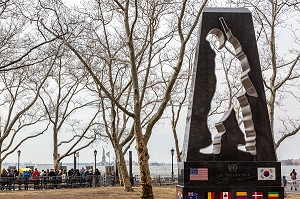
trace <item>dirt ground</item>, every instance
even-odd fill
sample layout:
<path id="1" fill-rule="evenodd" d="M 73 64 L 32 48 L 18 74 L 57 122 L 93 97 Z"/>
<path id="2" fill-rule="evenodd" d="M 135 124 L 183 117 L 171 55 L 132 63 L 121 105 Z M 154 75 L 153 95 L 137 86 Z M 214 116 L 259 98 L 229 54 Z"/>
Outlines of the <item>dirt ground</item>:
<path id="1" fill-rule="evenodd" d="M 140 189 L 138 188 L 134 188 L 134 192 L 124 192 L 122 187 L 100 187 L 98 188 L 90 188 L 70 189 L 38 190 L 36 191 L 32 190 L 26 191 L 0 191 L 0 199 L 123 199 L 121 198 L 130 199 L 139 199 Z M 154 187 L 154 194 L 155 198 L 160 199 L 171 199 L 175 198 L 175 187 Z M 287 199 L 300 199 L 300 194 L 288 194 Z"/>
<path id="2" fill-rule="evenodd" d="M 0 199 L 119 199 L 123 198 L 130 199 L 139 199 L 140 190 L 138 187 L 134 188 L 134 192 L 124 192 L 122 187 L 100 187 L 98 188 L 90 188 L 68 189 L 61 189 L 41 190 L 33 191 L 35 190 L 23 191 L 24 190 L 18 191 L 0 191 Z M 175 187 L 154 187 L 154 192 L 155 198 L 162 199 L 170 199 L 175 198 Z"/>

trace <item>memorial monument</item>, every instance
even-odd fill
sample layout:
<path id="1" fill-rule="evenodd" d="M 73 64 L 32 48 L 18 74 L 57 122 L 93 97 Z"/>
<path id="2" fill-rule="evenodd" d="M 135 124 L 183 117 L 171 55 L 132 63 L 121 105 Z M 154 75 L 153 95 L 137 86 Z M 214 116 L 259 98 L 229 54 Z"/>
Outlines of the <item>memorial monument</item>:
<path id="1" fill-rule="evenodd" d="M 227 198 L 225 199 L 236 198 L 250 199 L 284 198 L 284 191 L 281 185 L 281 164 L 277 162 L 274 147 L 274 140 L 271 131 L 263 82 L 251 12 L 245 8 L 206 8 L 203 12 L 200 26 L 191 90 L 182 157 L 182 162 L 178 162 L 178 184 L 176 188 L 176 199 L 200 199 L 205 198 L 212 199 Z M 216 54 L 205 37 L 211 33 L 219 39 L 219 49 L 223 48 L 228 41 L 235 48 L 235 56 L 240 62 L 241 78 L 241 82 L 245 92 L 237 98 L 243 116 L 244 130 L 240 129 L 236 117 L 235 111 L 231 109 L 226 111 L 220 121 L 215 124 L 218 134 L 213 139 L 207 123 L 212 99 L 216 90 L 215 59 Z M 200 151 L 208 147 L 213 144 L 213 152 L 209 154 Z M 245 145 L 245 151 L 238 150 L 238 145 Z"/>

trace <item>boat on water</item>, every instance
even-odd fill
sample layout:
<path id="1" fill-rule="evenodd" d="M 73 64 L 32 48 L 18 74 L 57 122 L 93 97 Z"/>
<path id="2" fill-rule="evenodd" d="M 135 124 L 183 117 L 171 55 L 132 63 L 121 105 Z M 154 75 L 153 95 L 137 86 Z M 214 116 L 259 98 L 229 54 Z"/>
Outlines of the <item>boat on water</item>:
<path id="1" fill-rule="evenodd" d="M 152 166 L 163 166 L 164 164 L 163 163 L 155 162 L 149 162 L 149 165 Z"/>

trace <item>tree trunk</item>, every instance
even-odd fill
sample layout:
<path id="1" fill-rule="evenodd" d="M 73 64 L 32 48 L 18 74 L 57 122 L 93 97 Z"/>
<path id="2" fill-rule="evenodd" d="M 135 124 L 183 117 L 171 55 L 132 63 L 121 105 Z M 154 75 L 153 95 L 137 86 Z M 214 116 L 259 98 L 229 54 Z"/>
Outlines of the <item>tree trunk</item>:
<path id="1" fill-rule="evenodd" d="M 54 158 L 54 168 L 57 172 L 59 169 L 59 162 L 57 158 Z"/>
<path id="2" fill-rule="evenodd" d="M 122 169 L 119 168 L 121 168 L 119 160 L 117 160 L 116 160 L 118 172 L 118 178 L 119 182 L 118 180 L 120 186 L 124 186 L 122 174 Z M 117 157 L 115 158 L 117 159 Z"/>
<path id="3" fill-rule="evenodd" d="M 59 170 L 59 166 L 58 155 L 58 134 L 55 128 L 53 136 L 53 156 L 54 168 L 57 172 Z"/>
<path id="4" fill-rule="evenodd" d="M 58 132 L 55 126 L 53 128 L 53 155 L 54 169 L 57 170 L 59 169 L 58 160 L 57 162 L 58 156 Z"/>
<path id="5" fill-rule="evenodd" d="M 133 191 L 130 180 L 128 173 L 127 167 L 126 166 L 126 162 L 123 154 L 121 149 L 119 148 L 115 150 L 116 152 L 117 161 L 118 165 L 118 170 L 120 173 L 121 179 L 124 187 L 124 191 L 129 192 Z"/>
<path id="6" fill-rule="evenodd" d="M 275 89 L 273 90 L 272 88 L 271 92 L 268 102 L 268 109 L 269 113 L 270 125 L 272 134 L 274 135 L 274 121 L 275 109 L 274 104 L 275 106 L 275 97 L 276 99 L 275 94 L 276 96 L 275 91 L 276 93 Z"/>
<path id="7" fill-rule="evenodd" d="M 1 138 L 0 145 L 0 172 L 2 172 L 2 164 L 4 160 L 3 158 L 2 160 L 3 157 L 1 153 L 3 144 L 3 140 Z"/>
<path id="8" fill-rule="evenodd" d="M 2 142 L 0 142 L 0 172 L 2 172 L 2 161 L 3 163 L 1 151 L 2 149 Z"/>
<path id="9" fill-rule="evenodd" d="M 181 155 L 179 147 L 178 136 L 177 137 L 176 125 L 172 125 L 172 130 L 174 139 L 175 145 L 176 156 L 177 162 L 181 162 Z"/>
<path id="10" fill-rule="evenodd" d="M 150 174 L 149 163 L 148 164 L 149 156 L 147 146 L 144 142 L 137 142 L 137 148 L 139 159 L 140 176 L 141 184 L 141 188 L 142 190 L 140 198 L 143 199 L 152 199 L 154 198 L 153 194 L 151 178 Z"/>

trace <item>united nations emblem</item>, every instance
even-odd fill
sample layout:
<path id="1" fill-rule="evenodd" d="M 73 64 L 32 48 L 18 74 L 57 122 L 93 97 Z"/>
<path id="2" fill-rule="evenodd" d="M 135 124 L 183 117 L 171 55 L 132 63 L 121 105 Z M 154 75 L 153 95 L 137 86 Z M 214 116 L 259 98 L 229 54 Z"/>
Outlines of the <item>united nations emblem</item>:
<path id="1" fill-rule="evenodd" d="M 236 172 L 238 167 L 237 164 L 229 164 L 228 166 L 228 170 L 231 172 Z"/>

